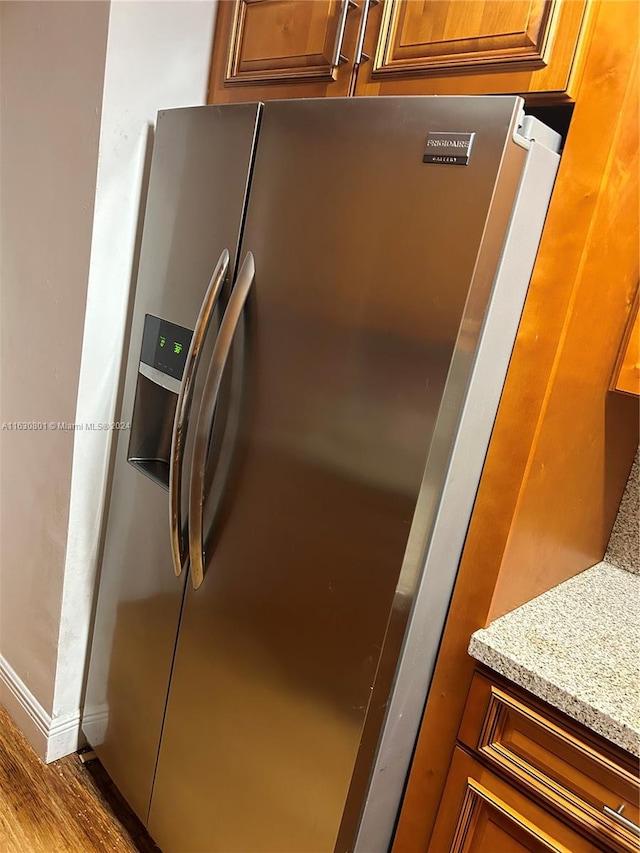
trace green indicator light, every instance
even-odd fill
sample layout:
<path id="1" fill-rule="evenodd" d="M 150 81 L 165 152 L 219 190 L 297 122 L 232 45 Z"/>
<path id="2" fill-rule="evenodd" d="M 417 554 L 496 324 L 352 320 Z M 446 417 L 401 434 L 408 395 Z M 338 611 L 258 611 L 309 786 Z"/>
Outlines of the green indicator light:
<path id="1" fill-rule="evenodd" d="M 173 347 L 173 352 L 176 354 L 180 354 L 182 350 L 183 346 L 182 343 L 176 342 L 174 342 Z"/>
<path id="2" fill-rule="evenodd" d="M 160 347 L 164 347 L 166 343 L 166 339 L 164 336 L 160 336 L 160 337 L 159 341 Z"/>

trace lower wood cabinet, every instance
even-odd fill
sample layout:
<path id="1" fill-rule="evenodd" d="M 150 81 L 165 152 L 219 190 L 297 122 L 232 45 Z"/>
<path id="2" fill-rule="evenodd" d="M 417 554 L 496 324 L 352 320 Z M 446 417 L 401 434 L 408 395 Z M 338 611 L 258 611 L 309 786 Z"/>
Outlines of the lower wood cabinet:
<path id="1" fill-rule="evenodd" d="M 555 850 L 559 853 L 595 853 L 601 849 L 489 770 L 460 747 L 456 747 L 433 836 L 428 853 L 535 853 Z"/>
<path id="2" fill-rule="evenodd" d="M 543 851 L 639 853 L 640 839 L 638 834 L 640 790 L 637 759 L 523 691 L 482 671 L 474 676 L 428 853 L 515 853 L 519 851 Z"/>

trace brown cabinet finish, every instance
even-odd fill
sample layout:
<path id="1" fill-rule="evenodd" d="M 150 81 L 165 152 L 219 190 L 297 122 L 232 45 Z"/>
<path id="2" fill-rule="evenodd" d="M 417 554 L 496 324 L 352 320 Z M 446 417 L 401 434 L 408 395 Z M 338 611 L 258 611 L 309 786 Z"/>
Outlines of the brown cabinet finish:
<path id="1" fill-rule="evenodd" d="M 335 0 L 319 0 L 313 3 L 297 2 L 284 3 L 279 1 L 268 3 L 242 0 L 236 6 L 226 83 L 241 85 L 256 83 L 293 82 L 312 80 L 333 82 L 335 68 L 340 62 L 342 28 L 340 10 L 345 5 Z M 265 41 L 265 33 L 269 33 L 269 42 Z"/>
<path id="2" fill-rule="evenodd" d="M 640 397 L 640 329 L 639 294 L 637 293 L 627 332 L 621 351 L 621 358 L 615 372 L 615 390 Z"/>
<path id="3" fill-rule="evenodd" d="M 624 805 L 624 817 L 636 824 L 638 820 L 638 761 L 559 712 L 496 676 L 478 672 L 474 676 L 428 851 L 432 853 L 517 853 L 521 851 L 564 851 L 571 853 L 600 850 L 622 853 L 636 853 L 640 848 L 638 836 L 604 812 L 604 806 L 614 810 Z"/>
<path id="4" fill-rule="evenodd" d="M 428 853 L 534 853 L 595 853 L 601 849 L 486 768 L 461 748 L 456 747 Z"/>
<path id="5" fill-rule="evenodd" d="M 385 61 L 375 68 L 374 74 L 401 72 L 428 73 L 459 68 L 470 71 L 476 68 L 499 64 L 523 63 L 534 68 L 547 66 L 552 39 L 552 12 L 556 5 L 550 0 L 534 0 L 530 2 L 499 0 L 480 2 L 476 0 L 458 0 L 454 3 L 435 0 L 420 3 L 413 0 L 392 0 L 385 8 L 381 37 L 387 47 Z"/>
<path id="6" fill-rule="evenodd" d="M 372 57 L 359 70 L 355 88 L 356 95 L 443 94 L 497 94 L 516 93 L 543 98 L 547 103 L 568 101 L 573 97 L 578 66 L 578 47 L 587 7 L 586 0 L 460 0 L 388 0 L 371 11 L 365 42 L 365 52 Z"/>
<path id="7" fill-rule="evenodd" d="M 522 94 L 551 103 L 571 100 L 578 76 L 581 37 L 589 0 L 369 0 L 220 0 L 214 47 L 209 96 L 209 103 L 287 98 L 359 95 L 476 94 Z"/>
<path id="8" fill-rule="evenodd" d="M 624 805 L 624 816 L 636 825 L 640 823 L 639 803 L 638 761 L 580 725 L 523 692 L 477 673 L 474 677 L 457 739 L 490 768 L 533 796 L 580 832 L 610 849 L 624 853 L 636 853 L 640 848 L 638 840 L 629 830 L 606 814 L 604 807 L 615 810 Z"/>
<path id="9" fill-rule="evenodd" d="M 286 98 L 344 96 L 348 94 L 353 68 L 353 51 L 361 11 L 353 0 L 238 0 L 219 0 L 208 103 L 240 102 Z"/>

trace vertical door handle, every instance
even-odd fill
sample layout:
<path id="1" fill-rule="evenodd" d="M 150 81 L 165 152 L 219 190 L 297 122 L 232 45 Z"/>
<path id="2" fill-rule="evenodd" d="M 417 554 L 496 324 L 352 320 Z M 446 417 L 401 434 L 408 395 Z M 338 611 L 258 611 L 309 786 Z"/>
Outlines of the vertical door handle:
<path id="1" fill-rule="evenodd" d="M 240 270 L 221 324 L 208 372 L 197 422 L 191 472 L 191 483 L 189 499 L 189 555 L 193 588 L 198 588 L 204 580 L 205 566 L 203 520 L 205 497 L 205 474 L 211 429 L 224 371 L 242 312 L 255 278 L 255 263 L 252 253 L 248 252 Z"/>
<path id="2" fill-rule="evenodd" d="M 356 50 L 353 63 L 355 67 L 359 66 L 362 62 L 371 59 L 368 55 L 364 53 L 363 49 L 369 12 L 371 7 L 378 4 L 379 0 L 363 0 L 362 15 L 358 34 Z"/>
<path id="3" fill-rule="evenodd" d="M 185 438 L 187 432 L 195 382 L 203 344 L 206 338 L 217 302 L 228 272 L 230 258 L 228 249 L 223 249 L 208 285 L 204 299 L 199 312 L 186 360 L 181 387 L 176 407 L 172 433 L 169 476 L 169 509 L 171 542 L 174 570 L 177 577 L 187 565 L 188 550 L 184 535 L 181 514 L 182 474 Z"/>
<path id="4" fill-rule="evenodd" d="M 338 25 L 332 58 L 332 67 L 337 67 L 341 61 L 346 61 L 346 57 L 342 55 L 342 48 L 346 26 L 347 16 L 349 9 L 353 8 L 357 8 L 357 4 L 352 0 L 341 0 L 341 5 L 340 9 Z"/>

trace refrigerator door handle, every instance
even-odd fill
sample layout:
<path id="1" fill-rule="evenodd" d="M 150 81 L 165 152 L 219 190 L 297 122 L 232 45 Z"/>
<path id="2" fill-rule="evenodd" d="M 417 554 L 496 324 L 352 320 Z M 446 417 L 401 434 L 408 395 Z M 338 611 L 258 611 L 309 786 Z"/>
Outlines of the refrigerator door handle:
<path id="1" fill-rule="evenodd" d="M 210 433 L 225 367 L 244 306 L 255 279 L 255 264 L 253 254 L 248 252 L 243 262 L 225 312 L 216 342 L 205 384 L 197 423 L 191 471 L 191 482 L 189 500 L 189 552 L 192 582 L 194 589 L 198 588 L 204 580 L 205 566 L 203 519 L 205 496 L 205 473 Z"/>
<path id="2" fill-rule="evenodd" d="M 192 402 L 194 385 L 202 349 L 223 285 L 228 273 L 230 259 L 229 250 L 223 249 L 211 278 L 199 313 L 186 360 L 182 383 L 177 403 L 172 433 L 169 478 L 169 510 L 171 543 L 174 571 L 176 576 L 180 576 L 186 566 L 188 558 L 188 548 L 183 534 L 181 512 L 182 476 L 184 448 Z"/>

